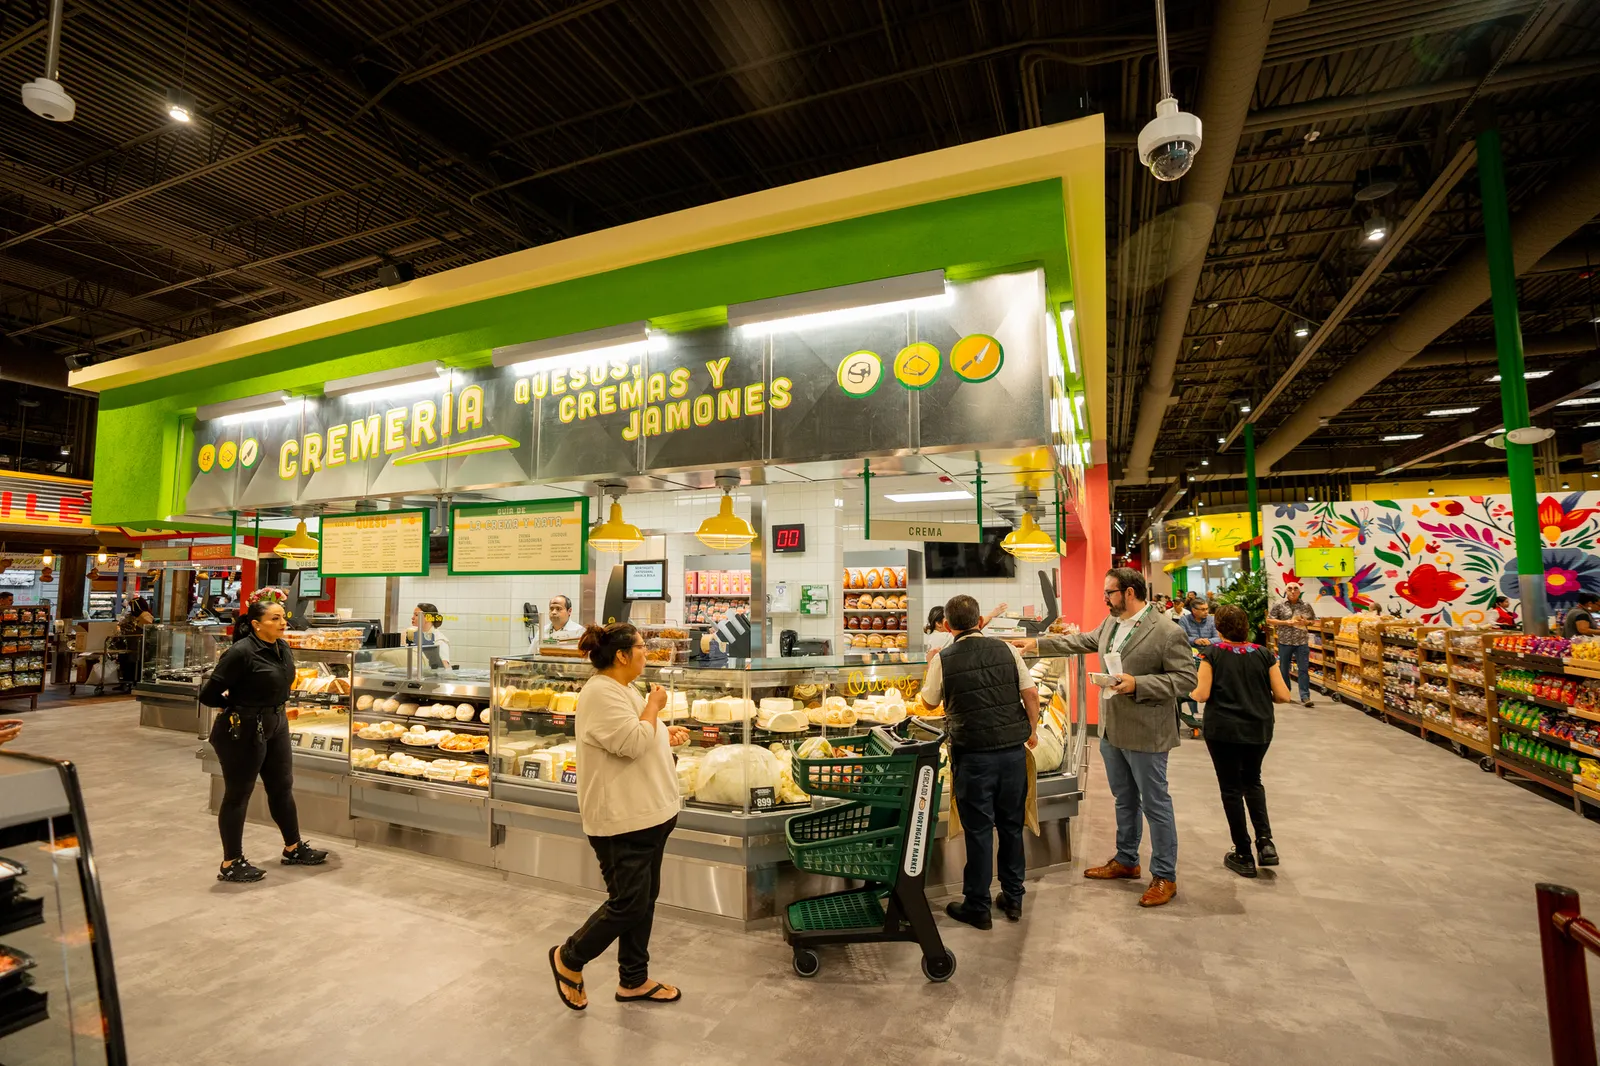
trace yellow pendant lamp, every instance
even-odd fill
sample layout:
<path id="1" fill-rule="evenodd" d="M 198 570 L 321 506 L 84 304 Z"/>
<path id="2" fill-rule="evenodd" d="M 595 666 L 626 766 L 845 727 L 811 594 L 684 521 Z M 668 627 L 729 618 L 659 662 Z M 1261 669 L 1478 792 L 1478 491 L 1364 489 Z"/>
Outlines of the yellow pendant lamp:
<path id="1" fill-rule="evenodd" d="M 1038 527 L 1031 513 L 1024 512 L 1021 523 L 1002 540 L 1001 547 L 1015 557 L 1029 561 L 1042 561 L 1057 557 L 1058 553 L 1054 539 Z"/>
<path id="2" fill-rule="evenodd" d="M 704 520 L 696 532 L 697 538 L 708 547 L 721 551 L 731 551 L 745 548 L 756 539 L 757 533 L 746 519 L 734 513 L 731 489 L 738 484 L 738 477 L 720 474 L 715 480 L 724 492 L 718 513 Z"/>
<path id="3" fill-rule="evenodd" d="M 625 521 L 619 498 L 613 497 L 609 516 L 604 522 L 598 523 L 589 531 L 589 544 L 597 550 L 622 554 L 637 549 L 645 543 L 645 538 L 638 527 Z"/>
<path id="4" fill-rule="evenodd" d="M 305 561 L 318 558 L 320 551 L 320 543 L 308 533 L 305 521 L 300 520 L 294 533 L 278 542 L 271 552 L 283 559 L 294 561 Z"/>

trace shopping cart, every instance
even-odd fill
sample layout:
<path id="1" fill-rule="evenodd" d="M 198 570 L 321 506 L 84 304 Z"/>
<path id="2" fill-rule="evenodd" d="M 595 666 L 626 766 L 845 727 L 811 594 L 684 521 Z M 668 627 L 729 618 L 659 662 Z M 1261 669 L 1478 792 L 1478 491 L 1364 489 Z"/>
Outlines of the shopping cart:
<path id="1" fill-rule="evenodd" d="M 791 861 L 802 871 L 867 882 L 861 887 L 795 901 L 787 907 L 783 920 L 784 939 L 793 949 L 793 967 L 798 976 L 810 978 L 821 970 L 817 947 L 831 944 L 912 941 L 922 947 L 922 972 L 931 981 L 946 982 L 956 970 L 956 955 L 944 946 L 924 891 L 928 856 L 939 809 L 941 733 L 925 729 L 932 739 L 910 740 L 879 726 L 866 734 L 830 739 L 834 758 L 793 758 L 795 782 L 810 795 L 851 801 L 792 816 L 785 830 Z"/>
<path id="2" fill-rule="evenodd" d="M 1187 699 L 1187 693 L 1179 697 L 1177 704 L 1177 714 L 1180 731 L 1186 728 L 1190 730 L 1192 738 L 1198 739 L 1202 734 L 1203 728 L 1203 709 L 1197 702 Z M 1197 666 L 1201 658 L 1197 651 L 1191 650 Z"/>

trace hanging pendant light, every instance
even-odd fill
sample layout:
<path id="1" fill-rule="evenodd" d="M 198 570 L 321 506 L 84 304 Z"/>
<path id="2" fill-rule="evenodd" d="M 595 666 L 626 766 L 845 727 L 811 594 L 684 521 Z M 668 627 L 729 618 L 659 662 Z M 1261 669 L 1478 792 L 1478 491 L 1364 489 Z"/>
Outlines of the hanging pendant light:
<path id="1" fill-rule="evenodd" d="M 1003 539 L 1001 545 L 1004 550 L 1016 557 L 1028 561 L 1048 560 L 1058 555 L 1057 549 L 1054 539 L 1039 527 L 1030 512 L 1025 511 L 1019 525 Z"/>
<path id="2" fill-rule="evenodd" d="M 717 514 L 704 520 L 696 532 L 696 537 L 706 546 L 718 551 L 731 551 L 745 548 L 756 539 L 757 533 L 746 519 L 734 513 L 731 489 L 738 484 L 738 477 L 730 475 L 718 475 L 715 480 L 724 493 Z"/>
<path id="3" fill-rule="evenodd" d="M 625 521 L 619 498 L 626 489 L 619 483 L 602 483 L 601 488 L 613 497 L 609 517 L 603 522 L 597 524 L 589 531 L 589 544 L 597 550 L 618 553 L 625 553 L 637 549 L 645 543 L 645 538 L 638 527 Z"/>
<path id="4" fill-rule="evenodd" d="M 300 519 L 294 533 L 278 542 L 271 552 L 286 560 L 305 561 L 317 558 L 320 552 L 320 543 L 308 533 L 305 521 Z"/>
<path id="5" fill-rule="evenodd" d="M 53 567 L 54 561 L 53 553 L 49 550 L 45 550 L 42 555 L 42 565 L 47 568 Z"/>

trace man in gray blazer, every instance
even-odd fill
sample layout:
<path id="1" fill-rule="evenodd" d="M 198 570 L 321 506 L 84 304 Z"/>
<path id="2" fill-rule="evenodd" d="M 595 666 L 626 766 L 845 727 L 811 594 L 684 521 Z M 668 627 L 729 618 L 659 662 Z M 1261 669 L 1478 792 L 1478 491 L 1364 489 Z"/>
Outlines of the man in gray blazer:
<path id="1" fill-rule="evenodd" d="M 1176 896 L 1177 838 L 1173 806 L 1167 783 L 1168 752 L 1179 744 L 1175 703 L 1187 697 L 1197 684 L 1197 671 L 1187 638 L 1179 626 L 1147 602 L 1144 576 L 1129 567 L 1108 570 L 1103 587 L 1109 615 L 1094 632 L 1037 639 L 1038 653 L 1044 656 L 1100 652 L 1104 672 L 1116 676 L 1115 685 L 1101 689 L 1101 753 L 1109 786 L 1116 800 L 1117 853 L 1107 864 L 1085 870 L 1090 879 L 1136 879 L 1140 877 L 1141 814 L 1150 825 L 1152 881 L 1140 900 L 1141 907 L 1160 906 Z"/>

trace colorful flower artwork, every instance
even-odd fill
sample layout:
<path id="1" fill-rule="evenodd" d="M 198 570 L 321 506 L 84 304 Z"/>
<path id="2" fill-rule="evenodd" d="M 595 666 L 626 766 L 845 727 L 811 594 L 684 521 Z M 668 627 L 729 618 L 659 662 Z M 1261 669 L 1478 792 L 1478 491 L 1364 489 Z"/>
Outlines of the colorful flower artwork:
<path id="1" fill-rule="evenodd" d="M 1516 606 L 1519 595 L 1510 496 L 1475 496 L 1453 498 L 1282 505 L 1263 507 L 1263 540 L 1272 595 L 1281 595 L 1284 584 L 1294 579 L 1294 551 L 1302 547 L 1347 547 L 1355 550 L 1355 572 L 1346 578 L 1301 578 L 1307 601 L 1329 600 L 1352 612 L 1376 603 L 1389 615 L 1423 623 L 1452 626 L 1494 622 L 1493 600 L 1507 594 Z M 1571 606 L 1580 590 L 1600 592 L 1600 491 L 1541 496 L 1537 515 L 1549 603 L 1553 610 Z"/>

